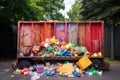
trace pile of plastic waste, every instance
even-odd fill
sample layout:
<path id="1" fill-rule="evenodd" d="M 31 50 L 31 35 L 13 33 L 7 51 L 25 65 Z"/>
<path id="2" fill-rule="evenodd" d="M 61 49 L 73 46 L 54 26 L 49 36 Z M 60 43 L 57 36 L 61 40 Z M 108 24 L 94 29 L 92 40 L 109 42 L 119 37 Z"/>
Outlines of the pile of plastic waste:
<path id="1" fill-rule="evenodd" d="M 54 37 L 52 38 L 46 39 L 45 42 L 40 42 L 42 43 L 38 46 L 33 46 L 32 51 L 32 56 L 43 56 L 47 57 L 60 56 L 80 56 L 85 54 L 86 52 L 87 54 L 87 51 L 85 47 L 84 46 L 80 46 L 82 47 L 75 45 L 77 44 L 71 43 L 67 43 L 64 41 L 60 39 L 59 40 Z"/>
<path id="2" fill-rule="evenodd" d="M 42 76 L 47 76 L 45 77 L 53 76 L 57 74 L 60 76 L 69 77 L 80 77 L 84 75 L 102 75 L 102 71 L 101 70 L 97 70 L 94 68 L 89 66 L 93 63 L 92 62 L 89 58 L 90 57 L 101 57 L 103 56 L 101 52 L 92 54 L 91 53 L 87 51 L 86 47 L 82 46 L 79 46 L 75 44 L 70 42 L 68 43 L 67 43 L 64 41 L 60 39 L 59 40 L 54 37 L 52 38 L 47 39 L 39 45 L 35 45 L 33 46 L 31 51 L 33 52 L 29 55 L 31 56 L 35 56 L 48 57 L 54 57 L 52 58 L 59 56 L 81 56 L 80 60 L 77 62 L 76 63 L 65 61 L 61 63 L 59 62 L 53 63 L 47 62 L 43 64 L 39 64 L 32 66 L 28 68 L 25 68 L 21 70 L 22 69 L 16 69 L 15 73 L 17 74 L 21 74 L 26 76 L 30 76 L 31 78 L 31 80 L 35 80 L 40 78 Z M 20 53 L 20 56 L 25 56 L 24 53 Z"/>
<path id="3" fill-rule="evenodd" d="M 58 75 L 64 77 L 80 77 L 84 75 L 91 75 L 89 76 L 94 75 L 102 75 L 103 72 L 101 70 L 97 70 L 92 67 L 87 68 L 83 70 L 77 65 L 75 63 L 71 63 L 68 61 L 63 62 L 65 63 L 55 63 L 53 64 L 49 62 L 46 62 L 46 64 L 40 64 L 32 66 L 28 68 L 20 69 L 15 69 L 17 70 L 13 73 L 27 76 L 30 76 L 31 78 L 31 80 L 35 80 L 40 78 L 42 76 L 46 76 L 46 77 Z"/>
<path id="4" fill-rule="evenodd" d="M 49 57 L 64 56 L 81 56 L 86 55 L 92 57 L 102 57 L 103 56 L 101 52 L 95 53 L 91 53 L 88 51 L 87 50 L 85 46 L 79 46 L 76 44 L 70 42 L 68 43 L 64 41 L 61 39 L 59 39 L 59 40 L 54 37 L 52 38 L 47 38 L 43 43 L 42 41 L 40 45 L 34 45 L 32 48 L 31 53 L 27 56 L 34 56 Z M 20 52 L 20 56 L 26 56 L 25 53 Z"/>

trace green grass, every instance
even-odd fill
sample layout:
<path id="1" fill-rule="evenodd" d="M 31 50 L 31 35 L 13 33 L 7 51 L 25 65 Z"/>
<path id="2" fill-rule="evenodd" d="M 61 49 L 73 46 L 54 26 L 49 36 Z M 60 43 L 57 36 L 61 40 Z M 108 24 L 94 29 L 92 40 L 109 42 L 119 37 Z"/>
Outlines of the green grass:
<path id="1" fill-rule="evenodd" d="M 105 61 L 111 64 L 113 64 L 120 65 L 120 60 L 111 59 L 109 58 L 105 58 Z"/>

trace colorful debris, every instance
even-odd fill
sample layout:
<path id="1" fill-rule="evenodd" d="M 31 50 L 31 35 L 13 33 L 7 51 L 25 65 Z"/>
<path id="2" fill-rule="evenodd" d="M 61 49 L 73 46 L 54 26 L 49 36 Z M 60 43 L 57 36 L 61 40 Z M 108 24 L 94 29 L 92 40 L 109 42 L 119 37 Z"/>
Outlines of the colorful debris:
<path id="1" fill-rule="evenodd" d="M 46 76 L 46 77 L 55 75 L 57 72 L 60 76 L 69 77 L 80 77 L 84 75 L 102 75 L 102 71 L 99 71 L 92 68 L 90 69 L 89 67 L 92 63 L 90 59 L 88 58 L 91 57 L 102 57 L 102 53 L 101 52 L 97 53 L 91 53 L 88 51 L 87 51 L 86 47 L 82 46 L 77 46 L 76 44 L 72 43 L 67 43 L 61 39 L 57 40 L 54 36 L 53 38 L 46 39 L 45 42 L 41 42 L 41 44 L 36 46 L 33 46 L 31 50 L 31 53 L 30 53 L 32 57 L 36 56 L 45 57 L 54 57 L 52 58 L 59 56 L 71 56 L 69 57 L 74 56 L 81 56 L 81 57 L 78 62 L 74 63 L 68 62 L 69 61 L 64 61 L 64 63 L 57 62 L 55 63 L 45 62 L 45 64 L 41 63 L 43 64 L 39 64 L 29 67 L 30 68 L 25 68 L 21 70 L 20 69 L 16 69 L 15 73 L 20 74 L 27 76 L 31 76 L 31 80 L 35 80 L 40 78 L 40 76 Z M 22 57 L 24 56 L 28 56 L 23 54 L 26 54 L 21 52 L 20 52 L 20 56 Z"/>

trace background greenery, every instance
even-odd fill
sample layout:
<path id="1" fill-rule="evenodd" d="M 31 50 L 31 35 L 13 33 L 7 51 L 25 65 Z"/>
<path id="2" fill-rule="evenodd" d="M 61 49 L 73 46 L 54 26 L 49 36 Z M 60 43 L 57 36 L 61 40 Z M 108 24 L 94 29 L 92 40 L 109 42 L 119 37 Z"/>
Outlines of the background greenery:
<path id="1" fill-rule="evenodd" d="M 0 0 L 0 22 L 6 22 L 10 24 L 15 24 L 20 20 L 45 20 L 49 19 L 54 20 L 64 20 L 64 16 L 60 13 L 60 9 L 63 9 L 64 11 L 65 6 L 63 2 L 65 1 L 63 0 Z M 120 24 L 120 0 L 75 0 L 75 4 L 71 6 L 73 7 L 67 13 L 69 17 L 67 20 L 72 21 L 89 20 L 103 20 L 109 25 L 111 25 L 116 26 Z"/>
<path id="2" fill-rule="evenodd" d="M 60 9 L 64 9 L 64 6 L 63 1 L 65 0 L 0 0 L 0 21 L 5 22 L 3 21 L 13 24 L 15 23 L 16 24 L 18 20 L 43 20 L 47 19 L 56 20 L 63 20 L 64 18 L 64 17 L 59 11 Z"/>
<path id="3" fill-rule="evenodd" d="M 69 20 L 73 20 L 71 21 L 78 20 L 104 20 L 106 24 L 110 25 L 111 26 L 116 26 L 120 25 L 120 0 L 75 0 L 75 4 L 73 5 L 71 10 L 68 12 L 69 18 Z"/>

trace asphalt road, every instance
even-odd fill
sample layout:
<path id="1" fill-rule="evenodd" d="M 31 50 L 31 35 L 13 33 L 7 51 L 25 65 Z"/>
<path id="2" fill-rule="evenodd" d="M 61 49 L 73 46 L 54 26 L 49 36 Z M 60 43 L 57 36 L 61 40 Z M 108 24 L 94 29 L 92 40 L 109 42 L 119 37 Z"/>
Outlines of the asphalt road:
<path id="1" fill-rule="evenodd" d="M 104 71 L 104 72 L 102 76 L 96 75 L 98 76 L 89 76 L 85 75 L 87 76 L 78 77 L 70 78 L 58 76 L 52 76 L 48 78 L 44 77 L 41 77 L 37 80 L 120 80 L 120 65 L 115 65 L 111 64 L 110 69 L 110 71 Z M 13 73 L 14 71 L 11 67 L 11 62 L 6 61 L 8 62 L 4 61 L 6 62 L 2 61 L 0 63 L 0 80 L 30 80 L 30 77 L 26 77 L 22 75 L 18 75 Z"/>

